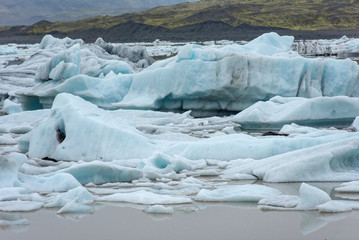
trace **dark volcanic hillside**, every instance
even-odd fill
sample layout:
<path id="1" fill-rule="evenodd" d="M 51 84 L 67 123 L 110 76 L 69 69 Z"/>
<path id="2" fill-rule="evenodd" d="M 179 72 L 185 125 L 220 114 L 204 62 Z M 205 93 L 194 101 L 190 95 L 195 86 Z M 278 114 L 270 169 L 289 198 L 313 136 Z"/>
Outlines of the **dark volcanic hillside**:
<path id="1" fill-rule="evenodd" d="M 73 38 L 81 38 L 88 42 L 94 42 L 99 35 L 107 41 L 115 42 L 152 41 L 156 39 L 182 41 L 193 40 L 197 41 L 226 39 L 233 40 L 249 40 L 267 31 L 275 31 L 281 34 L 289 34 L 301 39 L 316 38 L 336 38 L 346 35 L 350 37 L 359 35 L 359 0 L 303 0 L 295 1 L 273 0 L 202 0 L 202 1 L 155 8 L 139 13 L 126 14 L 117 16 L 96 17 L 70 22 L 58 22 L 52 23 L 43 21 L 30 26 L 7 28 L 0 32 L 0 42 L 22 42 L 39 41 L 44 34 L 51 34 L 58 37 L 69 36 Z"/>

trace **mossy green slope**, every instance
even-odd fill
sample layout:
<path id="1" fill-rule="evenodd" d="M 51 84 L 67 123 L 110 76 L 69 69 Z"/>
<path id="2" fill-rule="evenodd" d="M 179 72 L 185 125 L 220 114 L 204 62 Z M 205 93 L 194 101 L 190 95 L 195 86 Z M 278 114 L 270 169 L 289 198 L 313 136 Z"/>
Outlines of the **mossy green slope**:
<path id="1" fill-rule="evenodd" d="M 284 0 L 203 0 L 198 2 L 186 3 L 170 6 L 154 8 L 140 13 L 126 14 L 118 16 L 102 16 L 71 22 L 57 22 L 50 24 L 35 25 L 25 30 L 29 33 L 47 33 L 53 31 L 65 32 L 66 33 L 81 30 L 95 28 L 106 29 L 121 23 L 132 21 L 138 23 L 143 23 L 152 26 L 159 26 L 171 29 L 182 26 L 209 21 L 221 21 L 233 26 L 237 26 L 244 23 L 255 26 L 274 27 L 286 28 L 296 30 L 346 29 L 359 29 L 359 0 L 298 0 L 294 1 Z"/>

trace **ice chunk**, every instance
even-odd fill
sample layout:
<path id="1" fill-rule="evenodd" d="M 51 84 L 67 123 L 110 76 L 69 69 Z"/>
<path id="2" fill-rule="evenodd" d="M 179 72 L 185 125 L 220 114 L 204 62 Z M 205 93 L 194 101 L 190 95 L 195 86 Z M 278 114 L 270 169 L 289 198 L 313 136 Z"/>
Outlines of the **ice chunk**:
<path id="1" fill-rule="evenodd" d="M 280 182 L 303 181 L 345 181 L 357 179 L 359 175 L 357 171 L 358 167 L 356 160 L 358 157 L 359 139 L 357 136 L 322 144 L 312 147 L 308 147 L 259 160 L 254 160 L 235 166 L 237 172 L 251 174 L 268 182 Z M 340 135 L 334 133 L 333 137 Z"/>
<path id="2" fill-rule="evenodd" d="M 0 46 L 0 56 L 3 55 L 12 55 L 17 54 L 21 52 L 16 46 Z"/>
<path id="3" fill-rule="evenodd" d="M 64 192 L 77 187 L 81 184 L 71 175 L 67 173 L 54 173 L 47 176 L 41 176 L 21 175 L 19 179 L 23 182 L 22 185 L 25 188 L 29 191 L 34 192 L 46 193 L 57 192 Z"/>
<path id="4" fill-rule="evenodd" d="M 261 185 L 251 184 L 246 184 L 248 185 L 230 186 L 221 188 L 213 190 L 202 189 L 197 195 L 195 199 L 197 201 L 223 202 L 257 202 L 261 199 L 280 195 L 281 193 L 277 190 L 273 188 Z"/>
<path id="5" fill-rule="evenodd" d="M 21 166 L 27 159 L 25 155 L 17 153 L 13 152 L 15 153 L 11 153 L 8 155 L 0 155 L 0 188 L 9 187 L 18 187 L 22 186 L 22 184 L 19 179 L 18 177 L 18 173 L 19 169 Z"/>
<path id="6" fill-rule="evenodd" d="M 106 161 L 113 160 L 117 158 L 146 157 L 150 156 L 152 152 L 152 145 L 147 138 L 142 135 L 139 131 L 125 121 L 116 118 L 109 112 L 102 110 L 78 97 L 73 96 L 69 94 L 61 94 L 57 96 L 52 109 L 52 116 L 39 124 L 39 126 L 29 133 L 27 139 L 29 143 L 28 153 L 30 157 L 35 157 L 40 158 L 47 157 L 59 160 L 70 160 L 74 161 L 85 160 L 102 160 Z M 135 146 L 136 150 L 130 150 L 134 148 Z"/>
<path id="7" fill-rule="evenodd" d="M 7 99 L 4 101 L 3 110 L 4 111 L 9 114 L 13 114 L 16 113 L 21 112 L 21 105 L 13 102 Z"/>
<path id="8" fill-rule="evenodd" d="M 60 53 L 55 56 L 46 64 L 41 66 L 35 76 L 35 79 L 40 81 L 57 80 L 62 80 L 67 79 L 80 73 L 81 53 L 81 49 L 79 44 L 76 44 L 65 51 Z"/>
<path id="9" fill-rule="evenodd" d="M 98 45 L 109 53 L 126 59 L 134 63 L 136 63 L 137 67 L 147 67 L 153 63 L 154 61 L 149 55 L 145 47 L 136 45 L 132 47 L 121 44 L 116 44 L 116 45 L 108 43 L 105 42 L 102 38 L 98 38 L 95 43 L 95 45 Z"/>
<path id="10" fill-rule="evenodd" d="M 62 208 L 57 211 L 58 214 L 67 213 L 90 213 L 94 212 L 94 208 L 92 206 L 86 205 L 82 203 L 78 202 L 78 198 L 74 198 L 74 199 L 67 202 Z"/>
<path id="11" fill-rule="evenodd" d="M 80 186 L 75 188 L 68 191 L 69 192 L 57 194 L 51 197 L 50 198 L 45 205 L 45 207 L 62 207 L 66 205 L 66 203 L 76 199 L 76 203 L 89 204 L 93 203 L 96 198 L 97 197 L 93 196 L 90 192 L 89 193 L 85 187 Z"/>
<path id="12" fill-rule="evenodd" d="M 351 126 L 356 130 L 354 131 L 359 131 L 359 117 L 358 116 L 356 117 L 355 118 Z"/>
<path id="13" fill-rule="evenodd" d="M 351 207 L 347 205 L 343 202 L 342 201 L 338 201 L 332 200 L 318 206 L 317 205 L 317 210 L 318 208 L 319 212 L 328 213 L 347 212 L 352 210 L 352 208 Z"/>
<path id="14" fill-rule="evenodd" d="M 113 202 L 126 202 L 138 204 L 154 205 L 158 205 L 179 204 L 191 203 L 192 201 L 190 198 L 156 194 L 148 191 L 142 190 L 139 191 L 132 192 L 126 193 L 118 193 L 106 196 L 100 197 L 99 196 L 98 201 Z"/>
<path id="15" fill-rule="evenodd" d="M 94 91 L 99 94 L 91 97 L 108 108 L 166 109 L 179 110 L 191 109 L 201 111 L 240 111 L 259 101 L 265 101 L 277 95 L 285 97 L 302 97 L 309 98 L 321 96 L 342 96 L 359 97 L 358 78 L 359 67 L 356 62 L 349 60 L 319 59 L 307 59 L 293 54 L 289 47 L 294 38 L 290 37 L 281 37 L 274 33 L 263 36 L 241 47 L 240 46 L 224 49 L 194 45 L 184 46 L 177 56 L 154 64 L 140 72 L 129 74 L 123 74 L 112 80 L 114 91 L 108 91 L 105 87 Z M 56 95 L 50 89 L 60 84 L 56 91 L 63 89 L 70 89 L 74 85 L 87 87 L 83 90 L 91 94 L 98 85 L 88 78 L 82 78 L 75 81 L 71 78 L 64 81 L 50 84 L 46 83 L 29 91 L 26 96 L 40 96 L 42 100 L 48 98 L 52 98 Z M 100 62 L 81 51 L 83 61 L 88 58 L 88 63 L 80 64 L 88 69 L 79 71 L 95 78 L 98 82 L 108 71 L 102 71 Z M 63 74 L 73 75 L 74 71 L 63 71 L 67 65 L 66 60 L 54 72 L 54 76 L 68 77 Z M 56 65 L 60 63 L 63 57 L 56 56 Z M 42 72 L 46 73 L 53 70 L 45 68 Z M 71 93 L 80 95 L 82 91 L 74 91 Z M 40 79 L 46 79 L 48 74 L 44 74 Z M 115 73 L 117 68 L 110 67 Z M 125 95 L 117 96 L 119 92 Z M 127 82 L 122 85 L 118 82 Z"/>
<path id="16" fill-rule="evenodd" d="M 298 196 L 286 195 L 279 195 L 281 196 L 276 196 L 271 198 L 267 198 L 263 199 L 258 202 L 259 205 L 263 205 L 275 207 L 289 208 L 293 208 L 297 206 L 300 201 L 300 199 Z"/>
<path id="17" fill-rule="evenodd" d="M 129 182 L 133 180 L 138 179 L 142 177 L 142 172 L 137 169 L 126 167 L 122 167 L 115 164 L 101 162 L 99 161 L 94 161 L 90 163 L 81 163 L 65 169 L 59 171 L 70 174 L 76 178 L 82 185 L 86 185 L 88 183 L 100 184 L 116 182 Z"/>
<path id="18" fill-rule="evenodd" d="M 20 187 L 16 187 L 14 188 L 1 188 L 0 191 L 0 201 L 11 201 L 15 200 L 30 201 L 34 201 L 43 202 L 44 200 L 45 199 L 38 194 L 37 193 L 29 194 L 25 188 Z"/>
<path id="19" fill-rule="evenodd" d="M 45 49 L 45 48 L 49 48 L 62 47 L 69 48 L 76 44 L 84 45 L 82 44 L 84 44 L 83 40 L 79 39 L 74 40 L 68 37 L 61 39 L 56 38 L 51 35 L 48 35 L 44 36 L 40 44 L 40 48 Z"/>
<path id="20" fill-rule="evenodd" d="M 172 207 L 166 207 L 162 205 L 155 205 L 151 206 L 145 209 L 145 212 L 153 214 L 172 214 L 174 211 Z"/>
<path id="21" fill-rule="evenodd" d="M 15 201 L 0 201 L 0 211 L 9 212 L 22 212 L 33 211 L 42 208 L 42 207 L 44 204 L 43 202 L 27 201 L 22 201 L 19 200 Z"/>
<path id="22" fill-rule="evenodd" d="M 351 182 L 344 183 L 339 187 L 335 188 L 335 190 L 339 192 L 350 193 L 359 193 L 359 181 L 353 181 Z"/>
<path id="23" fill-rule="evenodd" d="M 297 97 L 295 98 L 285 98 L 277 96 L 266 102 L 258 102 L 236 115 L 233 120 L 241 125 L 244 129 L 257 128 L 280 128 L 285 124 L 295 123 L 308 126 L 312 125 L 317 126 L 337 126 L 341 127 L 350 125 L 358 114 L 359 116 L 359 98 L 352 98 L 343 96 L 331 97 L 319 97 L 310 99 Z"/>
<path id="24" fill-rule="evenodd" d="M 279 210 L 299 210 L 304 211 L 313 210 L 317 210 L 319 205 L 324 204 L 332 200 L 327 193 L 320 189 L 305 183 L 302 183 L 299 190 L 299 199 L 295 197 L 281 196 L 277 198 L 273 198 L 267 199 L 262 200 L 258 208 L 264 209 Z M 283 203 L 284 200 L 290 198 L 291 201 L 290 204 Z"/>
<path id="25" fill-rule="evenodd" d="M 300 200 L 298 204 L 295 208 L 297 209 L 295 210 L 310 210 L 317 209 L 317 205 L 318 206 L 331 200 L 330 196 L 327 193 L 320 189 L 305 183 L 302 183 L 302 184 L 299 190 L 300 198 Z"/>
<path id="26" fill-rule="evenodd" d="M 222 50 L 234 52 L 246 52 L 250 53 L 270 56 L 290 53 L 295 56 L 298 56 L 291 52 L 294 39 L 294 36 L 280 36 L 274 32 L 269 32 L 271 33 L 266 33 L 256 38 L 244 45 L 230 45 L 222 47 Z"/>
<path id="27" fill-rule="evenodd" d="M 177 173 L 185 169 L 188 170 L 192 170 L 193 168 L 190 161 L 179 156 L 172 157 L 166 154 L 160 152 L 156 152 L 149 158 L 141 161 L 141 162 L 138 166 L 138 168 L 143 169 L 146 171 L 151 171 L 156 170 L 152 168 L 163 169 L 170 169 L 176 172 Z"/>

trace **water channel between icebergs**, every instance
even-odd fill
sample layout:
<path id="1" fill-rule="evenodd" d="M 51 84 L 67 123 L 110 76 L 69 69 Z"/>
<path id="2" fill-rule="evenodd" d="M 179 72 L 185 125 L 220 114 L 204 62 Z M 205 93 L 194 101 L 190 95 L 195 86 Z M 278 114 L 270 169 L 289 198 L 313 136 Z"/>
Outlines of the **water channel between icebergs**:
<path id="1" fill-rule="evenodd" d="M 357 239 L 359 232 L 356 226 L 359 218 L 359 211 L 331 214 L 314 211 L 263 211 L 259 210 L 256 203 L 215 203 L 195 202 L 191 204 L 175 205 L 171 206 L 177 210 L 172 214 L 150 214 L 143 211 L 148 206 L 122 203 L 103 203 L 95 205 L 96 212 L 89 214 L 55 214 L 57 209 L 48 208 L 26 213 L 0 213 L 0 220 L 17 220 L 19 224 L 11 225 L 0 225 L 0 239 L 34 240 L 39 238 L 44 239 L 140 239 L 148 238 L 153 239 L 261 239 L 325 239 L 329 240 L 352 239 Z M 286 194 L 296 194 L 301 183 L 290 183 L 272 184 L 264 183 L 265 185 L 279 189 Z M 333 200 L 339 196 L 332 189 L 341 183 L 310 183 L 313 185 L 329 193 Z M 242 181 L 231 183 L 233 184 L 242 184 Z M 261 181 L 256 184 L 263 184 Z"/>

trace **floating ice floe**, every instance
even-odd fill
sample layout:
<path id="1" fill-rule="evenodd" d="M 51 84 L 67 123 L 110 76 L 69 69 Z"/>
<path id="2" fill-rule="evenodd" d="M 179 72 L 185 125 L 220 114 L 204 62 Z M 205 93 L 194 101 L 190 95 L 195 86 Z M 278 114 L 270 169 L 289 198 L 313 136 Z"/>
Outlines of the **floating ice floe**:
<path id="1" fill-rule="evenodd" d="M 268 199 L 264 198 L 258 202 L 260 208 L 266 210 L 294 210 L 298 211 L 302 210 L 317 210 L 319 206 L 328 202 L 332 200 L 327 193 L 322 190 L 312 186 L 305 183 L 302 183 L 299 190 L 299 196 L 298 198 L 285 195 L 280 195 L 272 197 Z M 324 211 L 325 206 L 324 204 L 323 209 Z M 289 200 L 289 202 L 286 201 Z"/>
<path id="2" fill-rule="evenodd" d="M 149 207 L 144 210 L 146 213 L 157 214 L 172 214 L 174 211 L 172 207 L 166 207 L 162 205 L 154 205 Z"/>
<path id="3" fill-rule="evenodd" d="M 17 54 L 22 51 L 20 50 L 15 46 L 2 45 L 1 47 L 0 45 L 0 55 L 10 55 Z"/>
<path id="4" fill-rule="evenodd" d="M 359 181 L 350 181 L 352 182 L 348 182 L 341 184 L 342 185 L 334 189 L 338 192 L 349 193 L 359 193 Z"/>
<path id="5" fill-rule="evenodd" d="M 15 103 L 11 101 L 8 99 L 7 98 L 4 102 L 3 107 L 3 112 L 4 110 L 7 114 L 11 114 L 16 113 L 23 111 L 21 109 L 21 105 L 17 103 Z"/>
<path id="6" fill-rule="evenodd" d="M 358 136 L 322 144 L 312 147 L 308 147 L 262 159 L 260 160 L 253 160 L 234 166 L 237 172 L 240 173 L 251 174 L 267 182 L 282 182 L 305 181 L 348 181 L 357 179 L 359 176 L 357 160 L 358 156 L 359 139 Z"/>
<path id="7" fill-rule="evenodd" d="M 154 61 L 149 55 L 145 47 L 137 45 L 137 46 L 132 47 L 121 44 L 113 45 L 115 44 L 106 43 L 102 38 L 98 38 L 95 43 L 95 45 L 97 45 L 104 49 L 107 52 L 112 55 L 116 55 L 122 58 L 124 58 L 136 64 L 137 67 L 143 68 L 147 67 L 153 63 Z"/>
<path id="8" fill-rule="evenodd" d="M 332 56 L 336 56 L 340 58 L 357 58 L 359 55 L 359 43 L 358 39 L 353 38 L 349 38 L 345 36 L 341 37 L 343 38 L 338 39 L 328 40 L 324 39 L 318 40 L 299 40 L 293 43 L 293 50 L 297 51 L 299 54 L 307 56 L 326 56 L 330 55 Z"/>
<path id="9" fill-rule="evenodd" d="M 75 45 L 77 44 L 82 45 L 84 45 L 84 41 L 80 39 L 73 40 L 73 39 L 66 37 L 62 39 L 60 39 L 56 38 L 51 35 L 45 35 L 40 43 L 40 48 L 42 49 L 46 49 L 48 48 L 52 49 L 57 47 L 61 47 L 70 48 Z"/>
<path id="10" fill-rule="evenodd" d="M 156 152 L 161 152 L 170 156 L 171 160 L 177 154 L 178 158 L 174 163 L 182 166 L 172 166 L 173 170 L 190 169 L 188 160 L 218 159 L 219 160 L 233 160 L 241 158 L 248 158 L 259 159 L 269 157 L 299 149 L 306 148 L 355 136 L 359 134 L 342 131 L 323 131 L 286 138 L 282 137 L 268 137 L 258 138 L 243 134 L 216 135 L 208 139 L 181 137 L 177 140 L 169 141 L 166 133 L 163 140 L 157 135 L 146 134 L 138 129 L 138 122 L 131 123 L 124 115 L 128 112 L 118 111 L 106 111 L 78 97 L 67 94 L 60 94 L 56 98 L 51 112 L 51 116 L 43 121 L 29 133 L 19 139 L 19 149 L 27 154 L 32 158 L 49 158 L 58 160 L 77 161 L 83 160 L 88 161 L 100 160 L 105 161 L 148 158 Z M 171 132 L 171 128 L 160 128 L 161 124 L 157 129 Z M 167 117 L 175 118 L 180 115 L 167 114 Z M 137 112 L 137 117 L 141 116 L 141 112 Z M 170 160 L 162 160 L 159 162 L 169 162 Z M 187 120 L 181 120 L 181 124 Z M 146 161 L 155 161 L 155 159 Z M 326 151 L 324 147 L 321 149 Z"/>
<path id="11" fill-rule="evenodd" d="M 261 185 L 251 184 L 247 184 L 249 185 L 229 186 L 212 190 L 202 189 L 197 195 L 195 199 L 197 201 L 222 202 L 257 202 L 264 198 L 266 198 L 281 195 L 280 191 L 276 190 L 276 189 Z"/>
<path id="12" fill-rule="evenodd" d="M 37 210 L 43 207 L 44 203 L 43 202 L 27 201 L 15 200 L 17 201 L 1 201 L 0 204 L 0 211 L 7 212 L 24 212 Z"/>
<path id="13" fill-rule="evenodd" d="M 308 98 L 285 98 L 277 96 L 265 102 L 258 102 L 249 107 L 238 114 L 231 120 L 237 122 L 245 129 L 279 129 L 286 124 L 294 123 L 306 126 L 310 126 L 331 127 L 331 126 L 344 127 L 350 126 L 353 121 L 359 114 L 359 98 L 352 98 L 344 96 Z"/>
<path id="14" fill-rule="evenodd" d="M 142 172 L 137 169 L 120 166 L 115 165 L 117 164 L 106 163 L 99 161 L 95 161 L 90 163 L 83 163 L 76 165 L 70 167 L 59 171 L 59 172 L 71 174 L 79 182 L 83 185 L 90 183 L 98 184 L 102 184 L 116 182 L 129 182 L 133 180 L 138 179 L 142 176 Z"/>
<path id="15" fill-rule="evenodd" d="M 96 200 L 102 202 L 123 202 L 140 204 L 149 205 L 156 205 L 181 204 L 192 203 L 191 199 L 187 197 L 174 196 L 158 194 L 143 190 L 138 191 L 125 193 L 118 193 L 106 196 L 100 197 Z"/>

